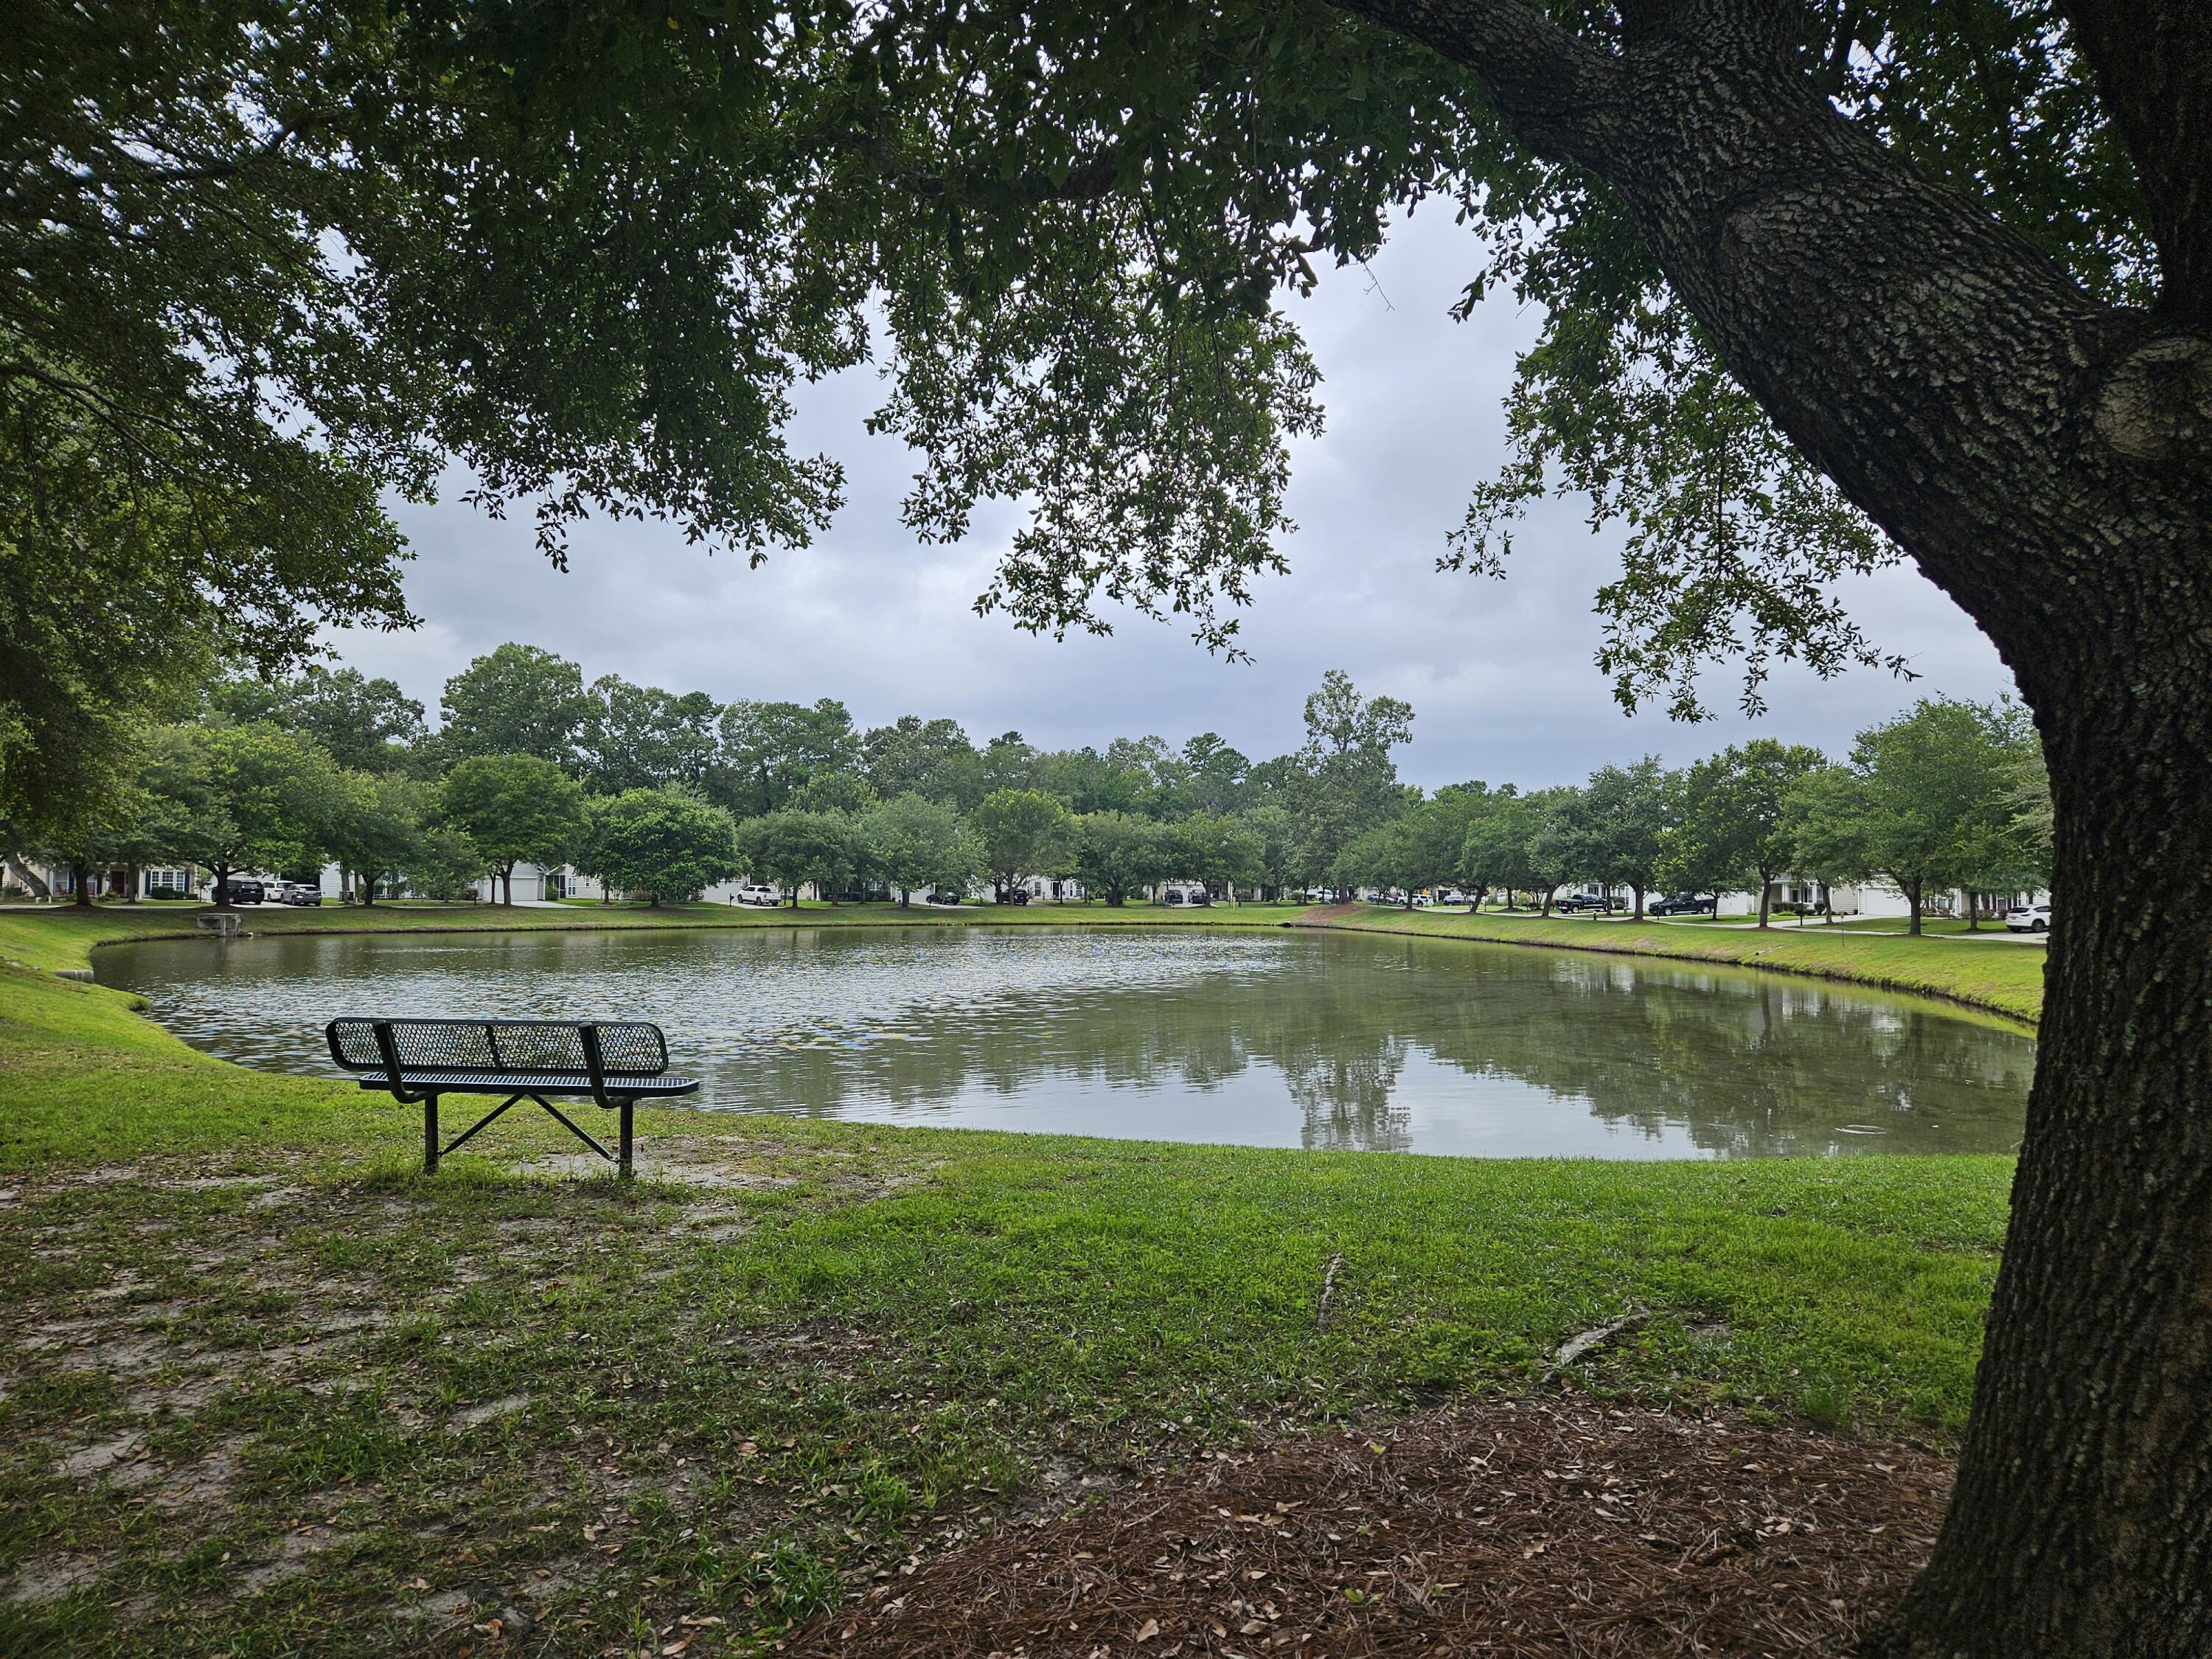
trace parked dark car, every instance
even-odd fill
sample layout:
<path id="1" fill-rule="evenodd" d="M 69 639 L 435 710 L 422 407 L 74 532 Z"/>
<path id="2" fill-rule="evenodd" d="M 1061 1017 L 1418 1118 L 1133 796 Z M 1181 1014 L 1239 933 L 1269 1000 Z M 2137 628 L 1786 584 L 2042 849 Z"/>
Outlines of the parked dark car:
<path id="1" fill-rule="evenodd" d="M 284 900 L 288 904 L 301 907 L 318 907 L 323 902 L 323 895 L 319 884 L 297 883 L 288 884 Z"/>
<path id="2" fill-rule="evenodd" d="M 232 904 L 258 904 L 264 902 L 265 890 L 263 883 L 258 880 L 233 878 L 228 884 L 228 896 Z"/>
<path id="3" fill-rule="evenodd" d="M 1612 897 L 1583 894 L 1571 894 L 1558 900 L 1553 906 L 1555 913 L 1566 914 L 1602 912 L 1610 912 L 1620 907 Z"/>
<path id="4" fill-rule="evenodd" d="M 1660 916 L 1715 913 L 1716 898 L 1684 893 L 1677 893 L 1653 899 L 1647 903 L 1646 915 Z"/>

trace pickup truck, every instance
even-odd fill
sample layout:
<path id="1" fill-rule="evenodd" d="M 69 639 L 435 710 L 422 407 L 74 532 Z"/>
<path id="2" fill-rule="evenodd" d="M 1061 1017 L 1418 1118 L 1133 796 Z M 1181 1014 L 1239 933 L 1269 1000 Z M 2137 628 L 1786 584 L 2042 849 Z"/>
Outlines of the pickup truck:
<path id="1" fill-rule="evenodd" d="M 1564 914 L 1610 912 L 1620 907 L 1618 902 L 1611 897 L 1583 894 L 1571 894 L 1556 901 L 1553 907 L 1554 913 Z"/>

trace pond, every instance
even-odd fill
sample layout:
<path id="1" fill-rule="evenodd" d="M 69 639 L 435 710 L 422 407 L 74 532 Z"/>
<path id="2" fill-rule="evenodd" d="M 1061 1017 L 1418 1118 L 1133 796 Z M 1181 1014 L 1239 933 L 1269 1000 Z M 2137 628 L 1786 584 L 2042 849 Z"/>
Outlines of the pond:
<path id="1" fill-rule="evenodd" d="M 264 1069 L 332 1073 L 320 1026 L 339 1012 L 653 1018 L 666 1029 L 678 1069 L 704 1077 L 702 1109 L 1192 1141 L 1472 1155 L 1635 1158 L 2011 1151 L 2021 1131 L 2034 1040 L 2018 1028 L 1918 1000 L 1818 981 L 1722 969 L 1371 934 L 1251 930 L 835 927 L 737 930 L 284 936 L 143 943 L 96 952 L 98 978 L 144 994 L 161 1023 L 202 1049 Z"/>

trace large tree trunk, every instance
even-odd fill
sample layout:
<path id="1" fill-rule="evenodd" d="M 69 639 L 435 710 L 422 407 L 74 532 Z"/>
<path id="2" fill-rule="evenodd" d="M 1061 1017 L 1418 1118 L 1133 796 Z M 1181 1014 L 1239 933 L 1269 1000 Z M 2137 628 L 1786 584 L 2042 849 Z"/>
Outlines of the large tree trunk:
<path id="1" fill-rule="evenodd" d="M 1778 428 L 1984 629 L 2017 678 L 2049 753 L 2057 816 L 2054 918 L 2036 1079 L 1954 1506 L 1924 1572 L 1871 1650 L 1918 1659 L 2197 1659 L 2212 1651 L 2212 214 L 2204 194 L 2212 65 L 2200 7 L 2064 4 L 2144 191 L 2165 286 L 2156 311 L 2107 306 L 1969 197 L 1947 190 L 1821 98 L 1806 74 L 1802 8 L 1768 0 L 1634 0 L 1614 44 L 1575 40 L 1514 0 L 1344 0 L 1479 74 L 1507 127 L 1534 152 L 1607 181 L 1620 196 L 1676 295 Z"/>
<path id="2" fill-rule="evenodd" d="M 1928 1568 L 1874 1651 L 1900 1656 L 2093 1656 L 2099 1659 L 2179 1659 L 2212 1652 L 2212 678 L 2189 687 L 2157 683 L 2149 696 L 2116 691 L 2100 714 L 2044 720 L 2058 809 L 2054 911 L 2038 1066 L 2007 1239 L 1953 1507 Z"/>
<path id="3" fill-rule="evenodd" d="M 94 902 L 89 889 L 89 873 L 87 865 L 82 860 L 74 860 L 70 866 L 74 890 L 73 903 L 80 907 L 90 907 Z"/>

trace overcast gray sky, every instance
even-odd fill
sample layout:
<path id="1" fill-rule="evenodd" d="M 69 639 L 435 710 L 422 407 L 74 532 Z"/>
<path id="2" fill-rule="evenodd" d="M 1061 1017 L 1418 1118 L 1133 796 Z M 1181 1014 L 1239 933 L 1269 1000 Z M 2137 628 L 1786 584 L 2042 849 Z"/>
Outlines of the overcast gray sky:
<path id="1" fill-rule="evenodd" d="M 1033 639 L 969 609 L 1018 520 L 1012 509 L 980 512 L 969 540 L 953 547 L 917 545 L 896 516 L 915 459 L 896 441 L 860 430 L 880 389 L 871 371 L 805 391 L 794 441 L 846 464 L 848 502 L 824 538 L 750 571 L 740 558 L 709 557 L 665 526 L 592 523 L 574 536 L 568 573 L 551 570 L 532 547 L 527 514 L 495 523 L 448 495 L 434 507 L 398 509 L 416 554 L 406 587 L 424 626 L 409 635 L 333 635 L 338 657 L 369 674 L 392 676 L 432 711 L 445 678 L 506 639 L 544 645 L 602 674 L 729 699 L 840 697 L 864 727 L 907 714 L 957 718 L 978 742 L 1011 728 L 1048 748 L 1157 732 L 1174 742 L 1211 728 L 1257 761 L 1297 745 L 1303 699 L 1329 667 L 1345 668 L 1362 690 L 1405 697 L 1415 708 L 1414 741 L 1401 770 L 1426 787 L 1474 777 L 1532 786 L 1578 779 L 1602 763 L 1656 751 L 1676 764 L 1755 731 L 1841 752 L 1855 732 L 1927 691 L 1986 699 L 2012 685 L 1993 650 L 1949 601 L 1909 568 L 1850 584 L 1850 599 L 1880 648 L 1908 655 L 1921 678 L 1909 685 L 1869 669 L 1825 682 L 1784 665 L 1769 684 L 1769 714 L 1754 724 L 1735 714 L 1735 678 L 1711 681 L 1718 721 L 1685 727 L 1656 713 L 1624 717 L 1592 661 L 1600 633 L 1592 596 L 1616 568 L 1611 541 L 1590 534 L 1575 502 L 1548 505 L 1522 526 L 1508 580 L 1437 574 L 1432 565 L 1475 483 L 1496 470 L 1504 452 L 1501 398 L 1536 319 L 1499 295 L 1458 325 L 1446 311 L 1476 267 L 1478 250 L 1443 212 L 1403 224 L 1372 272 L 1329 272 L 1315 298 L 1289 302 L 1321 362 L 1328 429 L 1296 453 L 1289 576 L 1262 582 L 1243 627 L 1251 665 L 1211 658 L 1176 626 L 1131 617 L 1110 638 Z"/>

